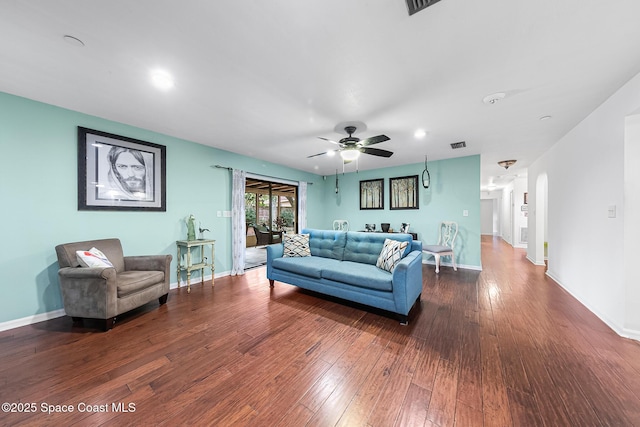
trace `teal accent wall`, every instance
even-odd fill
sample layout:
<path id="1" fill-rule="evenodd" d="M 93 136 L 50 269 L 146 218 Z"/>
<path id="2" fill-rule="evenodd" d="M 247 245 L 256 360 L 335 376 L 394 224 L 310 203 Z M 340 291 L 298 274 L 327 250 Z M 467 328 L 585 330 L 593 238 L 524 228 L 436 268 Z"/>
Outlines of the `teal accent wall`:
<path id="1" fill-rule="evenodd" d="M 338 174 L 339 192 L 335 195 L 335 176 L 326 176 L 324 192 L 325 203 L 323 220 L 318 224 L 318 228 L 332 228 L 333 219 L 344 219 L 349 221 L 351 231 L 364 230 L 365 223 L 375 223 L 378 231 L 382 222 L 390 223 L 393 230 L 399 230 L 401 223 L 411 223 L 410 231 L 418 233 L 418 239 L 425 244 L 433 244 L 437 242 L 439 222 L 445 220 L 457 221 L 459 225 L 459 233 L 456 243 L 457 250 L 456 259 L 460 265 L 475 268 L 481 268 L 480 213 L 480 155 L 429 162 L 428 167 L 431 178 L 430 188 L 424 189 L 420 184 L 419 201 L 419 209 L 390 210 L 389 178 L 417 175 L 420 182 L 424 162 L 408 165 L 342 174 Z M 360 181 L 384 178 L 384 210 L 360 210 L 359 189 Z M 464 209 L 468 211 L 469 215 L 463 216 Z M 364 155 L 362 162 L 367 161 Z"/>
<path id="2" fill-rule="evenodd" d="M 186 238 L 185 217 L 190 214 L 212 231 L 205 236 L 216 239 L 216 273 L 227 272 L 231 270 L 231 218 L 217 217 L 217 211 L 231 210 L 231 172 L 210 167 L 217 164 L 283 179 L 308 182 L 307 226 L 313 228 L 331 228 L 334 219 L 348 219 L 355 231 L 368 223 L 390 222 L 393 228 L 399 228 L 401 222 L 409 222 L 424 243 L 435 243 L 437 223 L 443 219 L 457 220 L 461 226 L 459 264 L 480 267 L 480 156 L 429 162 L 433 187 L 420 190 L 420 210 L 389 210 L 388 178 L 422 173 L 423 163 L 340 175 L 340 193 L 334 194 L 334 176 L 319 176 L 184 140 L 0 92 L 0 144 L 2 164 L 0 171 L 1 230 L 4 243 L 0 251 L 0 296 L 0 323 L 63 309 L 57 277 L 58 264 L 54 248 L 59 243 L 119 236 L 126 254 L 173 254 L 171 282 L 175 282 L 176 253 L 175 241 Z M 85 127 L 167 146 L 167 212 L 78 211 L 77 206 L 77 126 Z M 385 210 L 361 211 L 359 207 L 359 180 L 385 178 Z M 461 216 L 464 209 L 469 210 L 469 217 Z"/>
<path id="3" fill-rule="evenodd" d="M 0 323 L 61 309 L 62 305 L 57 276 L 57 259 L 54 248 L 59 243 L 111 237 L 121 238 L 125 254 L 173 254 L 171 282 L 175 282 L 176 252 L 175 241 L 186 238 L 185 217 L 193 213 L 197 220 L 212 231 L 205 236 L 216 239 L 216 272 L 231 271 L 231 219 L 216 216 L 217 211 L 231 210 L 231 172 L 210 167 L 216 164 L 289 180 L 314 182 L 308 188 L 308 225 L 321 222 L 324 194 L 324 182 L 320 176 L 273 164 L 210 147 L 3 93 L 0 93 L 0 142 L 2 165 L 0 169 L 0 199 L 2 206 L 1 232 L 4 243 L 0 251 L 0 296 Z M 77 211 L 77 126 L 85 127 L 163 145 L 167 147 L 167 211 L 162 212 Z"/>

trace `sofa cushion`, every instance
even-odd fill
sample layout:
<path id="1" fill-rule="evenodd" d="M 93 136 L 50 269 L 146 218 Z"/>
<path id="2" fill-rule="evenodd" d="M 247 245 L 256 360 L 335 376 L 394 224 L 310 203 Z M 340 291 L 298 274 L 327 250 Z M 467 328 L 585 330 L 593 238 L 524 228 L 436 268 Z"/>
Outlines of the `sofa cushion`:
<path id="1" fill-rule="evenodd" d="M 284 248 L 283 257 L 306 257 L 311 256 L 309 245 L 309 234 L 285 234 L 283 237 L 283 244 Z"/>
<path id="2" fill-rule="evenodd" d="M 328 279 L 333 281 L 345 283 L 363 288 L 367 288 L 384 291 L 393 291 L 392 280 L 392 274 L 384 270 L 378 268 L 372 265 L 348 261 L 344 261 L 336 268 L 326 268 L 322 270 L 322 278 Z"/>
<path id="3" fill-rule="evenodd" d="M 359 232 L 347 232 L 347 238 L 345 247 L 343 260 L 363 263 L 372 265 L 376 265 L 379 256 L 384 246 L 385 239 L 390 239 L 410 243 L 412 240 L 412 236 L 408 234 L 391 233 Z M 409 252 L 410 246 L 408 244 L 402 254 L 402 258 Z"/>
<path id="4" fill-rule="evenodd" d="M 393 272 L 395 266 L 401 259 L 405 249 L 409 243 L 389 239 L 385 239 L 385 242 L 382 250 L 378 258 L 376 265 L 377 267 L 390 272 Z"/>
<path id="5" fill-rule="evenodd" d="M 318 256 L 326 258 L 330 258 L 339 260 L 343 259 L 344 250 L 346 239 L 346 233 L 341 231 L 325 230 L 303 229 L 301 233 L 306 233 L 310 235 L 309 243 L 312 256 Z"/>
<path id="6" fill-rule="evenodd" d="M 330 258 L 326 258 L 314 256 L 308 257 L 300 257 L 278 258 L 274 259 L 272 263 L 273 268 L 314 278 L 319 279 L 322 277 L 322 270 L 326 268 L 331 268 L 340 269 L 340 261 Z"/>
<path id="7" fill-rule="evenodd" d="M 125 271 L 117 274 L 117 296 L 120 298 L 145 289 L 154 284 L 164 282 L 164 272 L 160 271 Z"/>

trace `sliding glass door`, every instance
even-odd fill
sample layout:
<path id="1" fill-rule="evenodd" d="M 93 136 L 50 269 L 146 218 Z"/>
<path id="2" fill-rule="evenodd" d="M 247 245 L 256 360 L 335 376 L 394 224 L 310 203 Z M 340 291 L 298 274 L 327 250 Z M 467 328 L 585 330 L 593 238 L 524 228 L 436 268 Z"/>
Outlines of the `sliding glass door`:
<path id="1" fill-rule="evenodd" d="M 293 185 L 247 178 L 245 186 L 245 201 L 247 232 L 247 247 L 260 246 L 280 241 L 283 233 L 295 233 L 297 225 L 297 186 Z"/>

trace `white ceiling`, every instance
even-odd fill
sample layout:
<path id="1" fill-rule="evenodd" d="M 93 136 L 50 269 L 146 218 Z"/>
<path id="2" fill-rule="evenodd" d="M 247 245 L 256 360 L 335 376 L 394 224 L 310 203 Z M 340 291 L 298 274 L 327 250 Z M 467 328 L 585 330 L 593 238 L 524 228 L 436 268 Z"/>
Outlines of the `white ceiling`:
<path id="1" fill-rule="evenodd" d="M 362 155 L 359 170 L 423 162 L 425 153 L 432 160 L 482 154 L 482 184 L 501 184 L 526 171 L 526 167 L 640 70 L 640 0 L 443 0 L 410 17 L 404 0 L 243 1 L 233 0 L 200 1 L 138 0 L 93 1 L 81 0 L 3 0 L 0 4 L 0 91 L 14 94 L 318 174 L 329 175 L 342 168 L 338 157 L 306 157 L 335 147 L 317 136 L 338 140 L 346 135 L 333 130 L 339 122 L 364 121 L 368 129 L 355 135 L 362 138 L 385 133 L 392 140 L 375 146 L 396 153 L 388 159 Z M 164 93 L 149 84 L 149 72 L 160 67 L 175 76 L 175 87 Z M 506 92 L 505 100 L 486 106 L 481 99 L 495 92 Z M 496 165 L 497 161 L 514 158 L 519 162 L 507 171 Z M 65 34 L 80 38 L 86 46 L 77 47 L 62 40 Z M 449 144 L 465 140 L 467 148 L 452 152 Z M 421 127 L 429 133 L 419 141 L 412 134 Z"/>

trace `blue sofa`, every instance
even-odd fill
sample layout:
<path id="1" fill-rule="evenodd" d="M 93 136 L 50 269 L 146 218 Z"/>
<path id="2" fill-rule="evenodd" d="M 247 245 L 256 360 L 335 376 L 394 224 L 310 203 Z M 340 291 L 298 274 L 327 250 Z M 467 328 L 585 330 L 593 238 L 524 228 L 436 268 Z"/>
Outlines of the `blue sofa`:
<path id="1" fill-rule="evenodd" d="M 409 311 L 420 296 L 422 289 L 422 242 L 413 240 L 411 235 L 395 233 L 349 232 L 326 230 L 304 229 L 301 234 L 309 234 L 310 257 L 283 257 L 284 249 L 282 244 L 267 245 L 267 277 L 272 288 L 275 281 L 291 284 L 306 289 L 388 311 L 397 314 L 403 324 L 407 324 Z M 392 273 L 376 267 L 376 262 L 384 245 L 385 238 L 409 242 L 403 257 L 397 264 Z"/>

